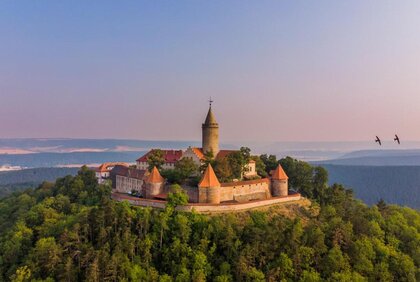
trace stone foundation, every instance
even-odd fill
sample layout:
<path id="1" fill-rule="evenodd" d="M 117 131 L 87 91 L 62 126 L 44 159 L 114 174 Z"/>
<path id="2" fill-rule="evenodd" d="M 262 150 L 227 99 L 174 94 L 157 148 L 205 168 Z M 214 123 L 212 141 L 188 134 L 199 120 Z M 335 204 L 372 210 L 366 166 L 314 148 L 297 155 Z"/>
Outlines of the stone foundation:
<path id="1" fill-rule="evenodd" d="M 253 201 L 242 203 L 225 203 L 217 204 L 195 203 L 190 203 L 184 206 L 178 206 L 177 209 L 179 211 L 191 212 L 193 210 L 200 213 L 219 213 L 239 211 L 243 211 L 261 207 L 265 207 L 270 206 L 301 200 L 302 198 L 300 194 L 296 193 L 288 196 L 282 197 L 273 197 L 269 199 L 265 200 L 261 200 Z M 111 198 L 117 201 L 127 201 L 131 204 L 137 206 L 158 208 L 163 209 L 166 205 L 166 201 L 138 198 L 122 194 L 117 193 L 113 193 Z"/>

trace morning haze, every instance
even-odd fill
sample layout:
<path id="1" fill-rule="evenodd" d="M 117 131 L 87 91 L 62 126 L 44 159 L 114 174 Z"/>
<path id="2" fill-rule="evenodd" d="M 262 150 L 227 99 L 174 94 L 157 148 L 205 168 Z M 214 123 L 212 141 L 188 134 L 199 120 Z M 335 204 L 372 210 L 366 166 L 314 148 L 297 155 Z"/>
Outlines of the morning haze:
<path id="1" fill-rule="evenodd" d="M 0 96 L 0 138 L 30 137 L 121 138 L 164 140 L 200 140 L 197 121 L 204 118 L 210 95 L 214 100 L 214 110 L 221 124 L 220 133 L 222 143 L 230 140 L 269 141 L 341 141 L 370 140 L 375 134 L 391 138 L 397 132 L 407 140 L 420 140 L 419 122 L 420 86 L 418 82 L 420 57 L 420 3 L 412 1 L 384 2 L 379 6 L 375 1 L 318 1 L 314 3 L 261 1 L 250 2 L 236 1 L 187 1 L 174 3 L 155 1 L 114 3 L 110 1 L 73 1 L 66 3 L 51 1 L 5 1 L 0 4 Z"/>

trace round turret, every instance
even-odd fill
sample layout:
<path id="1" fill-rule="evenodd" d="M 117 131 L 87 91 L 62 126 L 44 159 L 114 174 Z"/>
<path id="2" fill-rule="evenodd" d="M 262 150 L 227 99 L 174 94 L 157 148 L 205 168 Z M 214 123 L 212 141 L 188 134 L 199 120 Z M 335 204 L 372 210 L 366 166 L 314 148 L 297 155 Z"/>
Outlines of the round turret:
<path id="1" fill-rule="evenodd" d="M 207 190 L 207 203 L 218 204 L 220 203 L 220 187 L 208 187 Z"/>
<path id="2" fill-rule="evenodd" d="M 282 180 L 272 179 L 272 184 L 271 182 L 272 188 L 272 195 L 273 197 L 282 196 L 287 196 L 288 194 L 288 181 L 286 180 Z"/>
<path id="3" fill-rule="evenodd" d="M 202 202 L 215 204 L 219 204 L 220 202 L 221 197 L 220 193 L 221 185 L 217 178 L 211 165 L 212 164 L 209 164 L 205 171 L 201 180 L 198 186 L 199 192 L 199 202 Z"/>
<path id="4" fill-rule="evenodd" d="M 145 198 L 152 198 L 162 193 L 163 191 L 164 178 L 162 177 L 156 167 L 154 167 L 151 172 L 147 179 L 145 181 Z"/>
<path id="5" fill-rule="evenodd" d="M 273 172 L 271 176 L 271 192 L 273 197 L 280 196 L 288 196 L 288 177 L 282 168 L 280 164 L 278 166 Z"/>

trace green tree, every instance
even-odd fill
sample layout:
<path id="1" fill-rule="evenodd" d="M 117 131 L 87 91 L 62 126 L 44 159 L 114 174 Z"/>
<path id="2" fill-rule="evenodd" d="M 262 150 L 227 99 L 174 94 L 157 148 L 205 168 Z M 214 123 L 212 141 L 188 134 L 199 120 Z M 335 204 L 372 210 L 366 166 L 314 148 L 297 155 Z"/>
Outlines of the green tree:
<path id="1" fill-rule="evenodd" d="M 231 172 L 231 167 L 226 157 L 221 159 L 214 162 L 214 170 L 217 177 L 220 182 L 231 182 L 233 179 L 232 170 Z"/>
<path id="2" fill-rule="evenodd" d="M 289 187 L 298 191 L 307 197 L 312 198 L 314 197 L 313 188 L 313 179 L 312 181 L 313 173 L 313 167 L 309 164 L 305 162 L 294 159 L 290 157 L 287 157 L 279 160 L 279 162 L 285 171 L 289 178 Z"/>
<path id="3" fill-rule="evenodd" d="M 334 273 L 338 273 L 347 271 L 351 268 L 349 264 L 348 259 L 345 254 L 343 254 L 339 247 L 335 246 L 328 252 L 328 253 L 326 257 L 324 259 L 322 269 L 323 267 L 323 273 L 328 277 Z"/>
<path id="4" fill-rule="evenodd" d="M 182 188 L 182 187 L 176 184 L 175 184 L 171 186 L 171 190 L 169 194 L 168 195 L 168 199 L 167 206 L 168 206 L 174 209 L 175 208 L 178 206 L 186 205 L 188 202 L 188 196 Z"/>
<path id="5" fill-rule="evenodd" d="M 294 275 L 294 271 L 293 262 L 286 253 L 280 253 L 278 257 L 273 264 L 269 272 L 269 277 L 268 277 L 270 281 L 284 281 L 293 279 Z"/>
<path id="6" fill-rule="evenodd" d="M 350 251 L 352 256 L 353 267 L 355 271 L 367 277 L 371 276 L 374 270 L 374 264 L 375 254 L 374 250 L 373 245 L 369 239 L 364 237 L 353 243 Z"/>
<path id="7" fill-rule="evenodd" d="M 29 266 L 22 266 L 17 269 L 15 274 L 13 276 L 12 275 L 10 280 L 13 282 L 26 282 L 30 281 L 31 275 L 31 270 L 27 267 Z"/>
<path id="8" fill-rule="evenodd" d="M 207 259 L 206 255 L 202 252 L 201 251 L 197 251 L 194 255 L 192 277 L 193 281 L 206 281 L 207 276 L 209 275 L 211 271 L 211 267 L 207 260 Z"/>
<path id="9" fill-rule="evenodd" d="M 38 269 L 42 276 L 44 279 L 48 277 L 47 275 L 53 275 L 57 273 L 60 262 L 62 258 L 62 251 L 61 247 L 56 242 L 54 238 L 50 237 L 46 238 L 42 238 L 38 240 L 30 256 L 31 260 L 31 265 L 32 263 L 34 269 Z"/>
<path id="10" fill-rule="evenodd" d="M 162 150 L 158 149 L 153 149 L 147 157 L 148 169 L 150 171 L 155 167 L 159 170 L 163 168 L 161 167 L 165 164 L 165 160 L 164 153 Z"/>
<path id="11" fill-rule="evenodd" d="M 204 158 L 200 167 L 200 172 L 203 173 L 207 168 L 210 163 L 213 167 L 215 162 L 215 157 L 212 151 L 208 151 L 204 153 Z"/>
<path id="12" fill-rule="evenodd" d="M 315 271 L 310 271 L 304 270 L 299 281 L 302 282 L 317 282 L 322 281 L 319 273 Z"/>
<path id="13" fill-rule="evenodd" d="M 265 276 L 263 272 L 259 270 L 254 267 L 251 267 L 246 273 L 246 277 L 245 281 L 254 282 L 264 282 L 265 280 Z"/>
<path id="14" fill-rule="evenodd" d="M 184 184 L 182 183 L 186 180 L 185 179 L 182 175 L 179 170 L 173 169 L 164 169 L 160 171 L 162 177 L 170 183 L 175 184 Z"/>
<path id="15" fill-rule="evenodd" d="M 237 179 L 241 179 L 242 178 L 245 166 L 248 164 L 251 158 L 250 155 L 250 149 L 246 147 L 241 147 L 239 151 L 236 151 L 231 153 L 226 157 L 232 173 L 232 177 Z"/>
<path id="16" fill-rule="evenodd" d="M 199 172 L 199 168 L 195 162 L 191 159 L 187 158 L 182 158 L 182 159 L 178 161 L 175 165 L 175 170 L 179 171 L 180 174 L 183 179 L 187 179 L 187 178 L 195 175 Z"/>
<path id="17" fill-rule="evenodd" d="M 266 170 L 266 166 L 262 159 L 258 156 L 252 156 L 251 159 L 255 161 L 256 165 L 256 171 L 259 176 L 263 177 L 263 178 L 268 176 L 268 174 Z"/>
<path id="18" fill-rule="evenodd" d="M 325 196 L 326 191 L 325 191 L 328 187 L 328 172 L 325 168 L 318 166 L 313 168 L 313 176 L 312 180 L 313 190 L 312 194 L 313 198 L 320 202 Z"/>
<path id="19" fill-rule="evenodd" d="M 267 154 L 263 154 L 258 158 L 260 158 L 263 163 L 264 163 L 266 172 L 267 174 L 269 173 L 277 167 L 278 163 L 277 157 L 274 155 L 270 155 L 268 156 Z"/>

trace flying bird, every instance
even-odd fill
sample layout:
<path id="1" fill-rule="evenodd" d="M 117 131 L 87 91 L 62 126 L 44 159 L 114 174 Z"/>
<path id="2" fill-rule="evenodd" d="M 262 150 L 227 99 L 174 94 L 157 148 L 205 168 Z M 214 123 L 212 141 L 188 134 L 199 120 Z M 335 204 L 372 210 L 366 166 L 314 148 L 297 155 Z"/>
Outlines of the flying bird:
<path id="1" fill-rule="evenodd" d="M 377 135 L 376 138 L 375 142 L 378 142 L 381 147 L 381 141 Z"/>
<path id="2" fill-rule="evenodd" d="M 399 144 L 400 144 L 400 140 L 397 134 L 395 134 L 395 136 L 394 141 L 395 141 Z"/>

